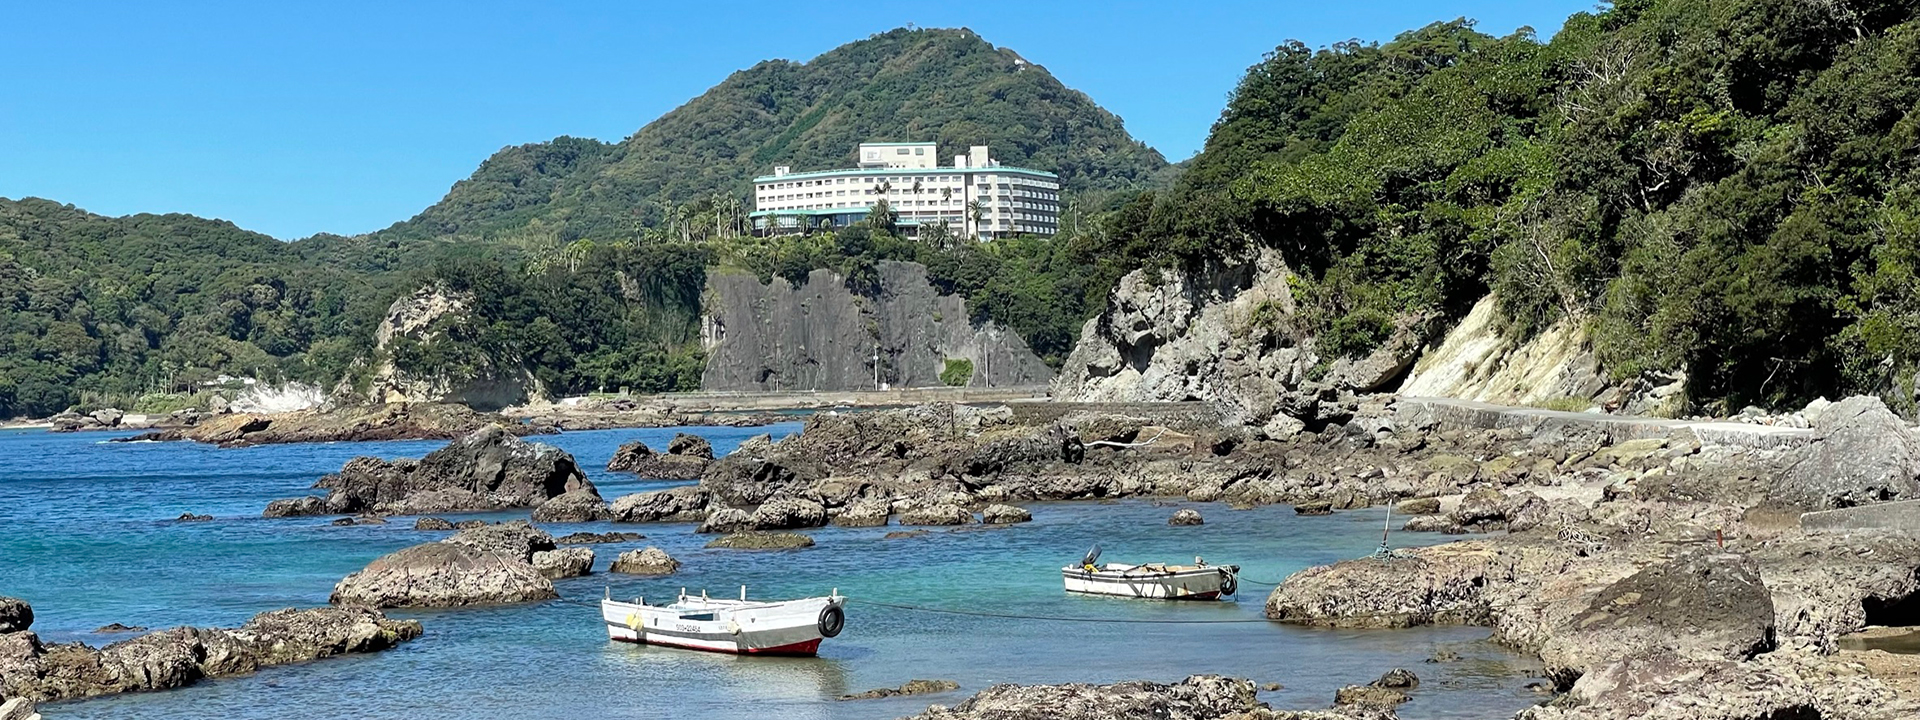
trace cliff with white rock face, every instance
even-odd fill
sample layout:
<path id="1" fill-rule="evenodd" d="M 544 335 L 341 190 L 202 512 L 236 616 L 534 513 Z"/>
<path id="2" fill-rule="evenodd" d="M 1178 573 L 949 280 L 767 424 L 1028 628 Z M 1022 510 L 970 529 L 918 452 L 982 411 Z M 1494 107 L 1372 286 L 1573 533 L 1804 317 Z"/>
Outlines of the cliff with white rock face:
<path id="1" fill-rule="evenodd" d="M 429 285 L 394 301 L 377 329 L 375 338 L 382 358 L 365 399 L 373 403 L 453 403 L 488 411 L 525 403 L 545 396 L 544 388 L 524 367 L 489 357 L 487 365 L 471 373 L 452 373 L 409 367 L 395 360 L 397 348 L 405 342 L 424 347 L 438 341 L 448 325 L 460 322 L 471 314 L 474 301 L 472 294 Z"/>
<path id="2" fill-rule="evenodd" d="M 708 391 L 833 391 L 874 389 L 880 382 L 892 387 L 930 387 L 948 384 L 941 376 L 951 363 L 971 363 L 972 373 L 948 373 L 967 387 L 1004 387 L 1045 385 L 1053 374 L 1016 332 L 993 323 L 972 323 L 962 297 L 942 294 L 929 282 L 924 265 L 886 260 L 877 264 L 879 281 L 872 297 L 851 292 L 842 278 L 828 270 L 814 270 L 804 284 L 796 286 L 781 277 L 764 284 L 749 274 L 714 274 L 709 277 L 704 301 L 703 342 L 708 358 L 700 386 Z"/>

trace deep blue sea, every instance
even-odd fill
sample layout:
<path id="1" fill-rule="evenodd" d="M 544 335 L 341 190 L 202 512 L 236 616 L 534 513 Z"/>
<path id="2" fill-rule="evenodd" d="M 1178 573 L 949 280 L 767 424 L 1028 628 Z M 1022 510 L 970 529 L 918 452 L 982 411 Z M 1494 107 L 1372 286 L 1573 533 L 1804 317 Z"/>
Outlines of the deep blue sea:
<path id="1" fill-rule="evenodd" d="M 1237 563 L 1252 580 L 1276 580 L 1307 566 L 1368 554 L 1379 541 L 1381 517 L 1369 511 L 1297 518 L 1286 505 L 1239 511 L 1196 503 L 1208 524 L 1185 529 L 1165 525 L 1173 506 L 1128 502 L 1033 504 L 1034 522 L 1005 529 L 934 532 L 926 537 L 883 540 L 888 528 L 815 530 L 816 548 L 773 552 L 706 550 L 693 525 L 547 525 L 550 532 L 638 530 L 650 538 L 627 544 L 594 546 L 599 571 L 621 550 L 657 544 L 685 563 L 677 576 L 641 579 L 601 573 L 557 583 L 568 599 L 591 601 L 603 595 L 665 597 L 686 588 L 770 598 L 839 593 L 853 597 L 846 632 L 824 644 L 818 659 L 747 658 L 611 643 L 592 608 L 561 602 L 478 610 L 393 613 L 423 621 L 426 636 L 392 651 L 279 668 L 172 691 L 54 704 L 40 708 L 50 720 L 255 718 L 334 720 L 341 718 L 892 718 L 959 701 L 992 683 L 1107 682 L 1130 679 L 1173 681 L 1194 673 L 1224 673 L 1285 686 L 1261 697 L 1279 708 L 1325 708 L 1339 685 L 1369 681 L 1395 666 L 1413 669 L 1423 682 L 1400 714 L 1406 719 L 1504 717 L 1535 700 L 1524 688 L 1530 662 L 1490 645 L 1485 628 L 1433 628 L 1387 631 L 1321 630 L 1258 622 L 1191 624 L 1071 622 L 942 615 L 865 605 L 861 601 L 1069 618 L 1258 620 L 1267 588 L 1244 583 L 1236 603 L 1165 603 L 1065 595 L 1058 570 L 1098 542 L 1109 560 Z M 102 624 L 237 626 L 258 611 L 324 604 L 334 582 L 386 552 L 446 535 L 412 530 L 409 517 L 378 526 L 333 527 L 329 518 L 267 519 L 258 516 L 268 500 L 304 494 L 311 482 L 357 455 L 420 457 L 441 442 L 334 443 L 223 449 L 188 443 L 106 443 L 112 434 L 0 430 L 0 593 L 30 600 L 43 641 L 103 644 L 127 637 L 91 634 Z M 671 485 L 600 471 L 618 444 L 638 438 L 659 449 L 677 429 L 702 434 L 723 454 L 754 433 L 798 433 L 798 422 L 766 428 L 688 428 L 575 432 L 539 438 L 573 453 L 606 497 Z M 963 690 L 945 695 L 843 702 L 833 698 L 917 678 L 956 680 Z M 1460 663 L 1422 664 L 1440 647 L 1462 654 Z M 175 523 L 182 512 L 214 514 L 213 522 Z M 1396 535 L 1395 542 L 1433 542 L 1448 538 Z M 480 515 L 489 519 L 524 518 L 523 512 Z"/>

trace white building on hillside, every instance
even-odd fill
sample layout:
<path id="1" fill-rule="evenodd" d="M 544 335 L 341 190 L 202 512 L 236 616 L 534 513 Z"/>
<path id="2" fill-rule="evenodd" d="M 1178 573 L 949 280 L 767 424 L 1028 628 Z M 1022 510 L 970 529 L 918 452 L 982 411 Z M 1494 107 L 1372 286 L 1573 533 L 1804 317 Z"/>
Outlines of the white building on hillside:
<path id="1" fill-rule="evenodd" d="M 967 154 L 954 156 L 952 166 L 939 166 L 936 143 L 862 143 L 857 150 L 857 168 L 796 173 L 784 166 L 774 168 L 774 174 L 755 178 L 755 226 L 763 231 L 776 232 L 849 225 L 864 219 L 875 204 L 884 199 L 897 216 L 899 226 L 911 233 L 942 223 L 953 233 L 965 237 L 995 238 L 1022 234 L 1053 235 L 1058 231 L 1060 181 L 1052 172 L 1002 166 L 990 158 L 987 146 L 972 146 Z"/>

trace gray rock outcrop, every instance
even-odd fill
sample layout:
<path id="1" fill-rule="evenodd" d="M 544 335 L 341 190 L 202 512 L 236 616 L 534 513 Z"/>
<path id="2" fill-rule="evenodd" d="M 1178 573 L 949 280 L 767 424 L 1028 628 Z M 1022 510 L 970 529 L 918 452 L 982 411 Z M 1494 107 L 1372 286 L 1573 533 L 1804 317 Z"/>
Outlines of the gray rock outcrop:
<path id="1" fill-rule="evenodd" d="M 1822 408 L 1813 424 L 1814 440 L 1774 486 L 1775 496 L 1784 503 L 1811 510 L 1857 506 L 1881 501 L 1920 498 L 1920 439 L 1876 397 L 1857 395 Z"/>
<path id="2" fill-rule="evenodd" d="M 585 576 L 591 573 L 591 569 L 595 559 L 595 554 L 591 549 L 574 547 L 538 551 L 534 552 L 529 563 L 542 575 L 550 580 Z"/>
<path id="3" fill-rule="evenodd" d="M 1030 522 L 1032 518 L 1031 512 L 1023 508 L 1002 504 L 991 504 L 981 510 L 981 521 L 986 524 L 1000 525 Z"/>
<path id="4" fill-rule="evenodd" d="M 710 548 L 759 550 L 800 548 L 813 546 L 816 542 L 812 537 L 798 533 L 749 531 L 729 534 L 709 542 L 705 547 Z"/>
<path id="5" fill-rule="evenodd" d="M 877 292 L 870 298 L 851 293 L 843 279 L 827 270 L 814 270 L 798 288 L 780 277 L 765 285 L 749 274 L 710 274 L 702 336 L 708 359 L 701 385 L 706 390 L 861 390 L 876 389 L 875 353 L 880 356 L 877 381 L 897 388 L 942 386 L 941 374 L 948 360 L 969 360 L 974 369 L 966 384 L 977 387 L 1044 385 L 1054 375 L 1015 332 L 990 323 L 973 324 L 962 297 L 939 294 L 927 279 L 925 266 L 914 263 L 883 261 L 877 263 Z"/>
<path id="6" fill-rule="evenodd" d="M 899 524 L 908 526 L 921 525 L 964 525 L 973 523 L 976 519 L 967 509 L 954 504 L 938 504 L 910 509 L 900 517 Z"/>
<path id="7" fill-rule="evenodd" d="M 456 375 L 398 366 L 390 359 L 377 366 L 365 401 L 372 403 L 452 403 L 490 412 L 544 397 L 544 387 L 515 359 L 486 356 L 475 371 Z M 427 347 L 441 341 L 447 323 L 458 322 L 473 312 L 473 294 L 430 285 L 394 300 L 374 334 L 378 349 L 387 350 L 398 338 Z"/>
<path id="8" fill-rule="evenodd" d="M 28 630 L 34 621 L 33 611 L 31 605 L 25 601 L 16 598 L 0 596 L 0 633 L 8 633 Z"/>
<path id="9" fill-rule="evenodd" d="M 706 488 L 698 486 L 683 486 L 664 490 L 630 494 L 616 499 L 609 509 L 610 519 L 616 522 L 698 522 L 705 519 L 712 494 Z"/>
<path id="10" fill-rule="evenodd" d="M 681 566 L 680 562 L 659 548 L 650 546 L 644 549 L 627 551 L 618 555 L 610 568 L 610 572 L 637 575 L 663 575 L 675 573 Z"/>
<path id="11" fill-rule="evenodd" d="M 45 645 L 29 630 L 0 634 L 0 696 L 46 702 L 119 693 L 177 688 L 208 678 L 250 673 L 269 666 L 303 662 L 339 655 L 385 650 L 421 635 L 418 621 L 396 621 L 368 608 L 320 608 L 303 610 L 289 609 L 260 613 L 237 629 L 182 627 L 158 631 L 96 649 L 80 643 Z"/>
<path id="12" fill-rule="evenodd" d="M 1196 510 L 1189 508 L 1183 508 L 1172 514 L 1168 521 L 1169 526 L 1196 526 L 1204 524 L 1204 520 L 1201 514 Z"/>
<path id="13" fill-rule="evenodd" d="M 607 465 L 607 471 L 633 473 L 643 478 L 669 480 L 698 480 L 713 459 L 711 447 L 704 439 L 682 433 L 675 436 L 671 442 L 667 453 L 656 453 L 642 441 L 631 441 L 620 446 Z"/>
<path id="14" fill-rule="evenodd" d="M 347 576 L 336 585 L 328 601 L 334 605 L 391 608 L 462 607 L 539 601 L 559 597 L 550 580 L 530 563 L 531 551 L 525 561 L 460 543 L 440 542 L 407 547 L 376 559 L 364 569 Z"/>
<path id="15" fill-rule="evenodd" d="M 273 501 L 264 514 L 269 517 L 323 514 L 379 513 L 385 516 L 535 507 L 567 492 L 595 490 L 568 452 L 543 444 L 525 442 L 497 424 L 473 432 L 418 460 L 404 459 L 390 461 L 373 457 L 357 457 L 347 463 L 340 472 L 321 478 L 313 487 L 330 491 L 326 497 Z"/>
<path id="16" fill-rule="evenodd" d="M 568 491 L 552 498 L 543 503 L 533 511 L 531 517 L 534 522 L 578 523 L 605 520 L 609 515 L 608 505 L 599 494 L 596 488 L 589 486 Z"/>
<path id="17" fill-rule="evenodd" d="M 950 708 L 935 707 L 909 720 L 1220 720 L 1266 709 L 1256 698 L 1256 689 L 1252 681 L 1216 676 L 1194 676 L 1177 683 L 1168 684 L 1140 681 L 1101 685 L 1075 684 L 1039 686 L 995 685 Z"/>
<path id="18" fill-rule="evenodd" d="M 1567 685 L 1574 678 L 1621 658 L 1669 653 L 1685 658 L 1743 660 L 1773 648 L 1775 640 L 1775 607 L 1754 560 L 1737 554 L 1696 551 L 1645 568 L 1604 588 L 1572 622 L 1571 627 L 1553 635 L 1539 649 L 1549 673 Z"/>

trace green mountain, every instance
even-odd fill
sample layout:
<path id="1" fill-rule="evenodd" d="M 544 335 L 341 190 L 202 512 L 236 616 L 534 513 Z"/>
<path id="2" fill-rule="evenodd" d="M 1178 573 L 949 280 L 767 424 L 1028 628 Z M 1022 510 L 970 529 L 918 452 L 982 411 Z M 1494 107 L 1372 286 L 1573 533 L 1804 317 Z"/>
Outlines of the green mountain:
<path id="1" fill-rule="evenodd" d="M 804 63 L 773 59 L 744 70 L 615 144 L 568 137 L 501 150 L 420 215 L 373 235 L 371 243 L 441 238 L 616 239 L 635 235 L 637 226 L 659 224 L 671 207 L 708 199 L 716 193 L 743 199 L 750 197 L 752 179 L 783 163 L 800 169 L 851 166 L 855 145 L 867 141 L 938 139 L 943 157 L 962 154 L 968 145 L 987 144 L 1001 162 L 1058 172 L 1068 189 L 1079 192 L 1141 188 L 1168 165 L 1159 153 L 1128 136 L 1119 118 L 1009 49 L 997 48 L 965 29 L 900 29 L 842 46 Z"/>

